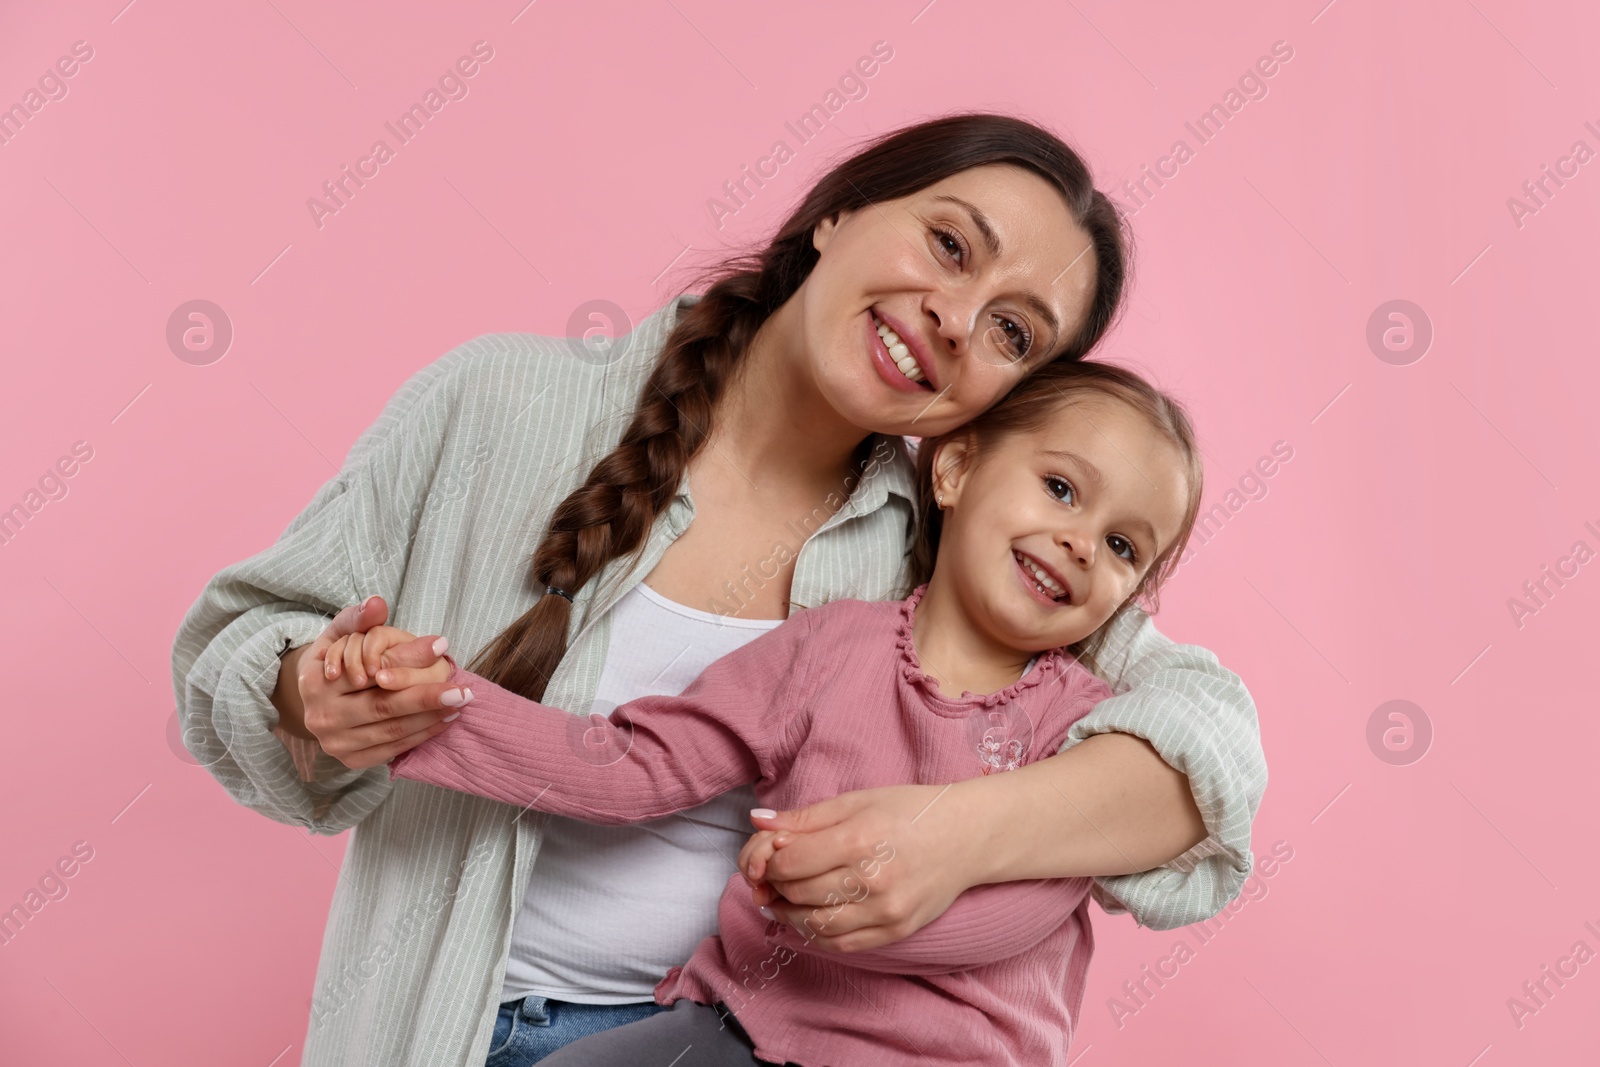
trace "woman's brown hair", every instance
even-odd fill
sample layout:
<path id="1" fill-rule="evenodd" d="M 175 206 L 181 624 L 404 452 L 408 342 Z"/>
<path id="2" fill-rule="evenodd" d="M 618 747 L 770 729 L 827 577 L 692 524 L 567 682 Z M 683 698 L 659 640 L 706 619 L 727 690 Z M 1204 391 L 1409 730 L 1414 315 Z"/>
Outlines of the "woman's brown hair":
<path id="1" fill-rule="evenodd" d="M 816 224 L 839 212 L 907 196 L 954 174 L 985 164 L 1014 164 L 1035 172 L 1059 190 L 1075 221 L 1092 240 L 1097 279 L 1086 320 L 1056 357 L 1077 360 L 1108 330 L 1122 299 L 1126 269 L 1125 236 L 1121 214 L 1095 186 L 1085 162 L 1055 135 L 1019 117 L 978 112 L 948 115 L 884 134 L 822 176 L 764 249 L 738 254 L 710 271 L 703 296 L 679 316 L 617 446 L 594 466 L 584 483 L 556 507 L 532 559 L 531 585 L 576 593 L 611 560 L 642 548 L 655 521 L 676 493 L 689 462 L 709 435 L 715 406 L 763 322 L 798 290 L 819 258 L 811 239 Z M 565 652 L 572 604 L 563 596 L 546 594 L 477 656 L 469 669 L 529 699 L 539 699 Z"/>
<path id="2" fill-rule="evenodd" d="M 939 445 L 956 439 L 965 440 L 980 463 L 984 452 L 1008 435 L 1035 432 L 1056 418 L 1089 417 L 1073 410 L 1076 400 L 1098 395 L 1127 405 L 1177 448 L 1184 470 L 1187 497 L 1177 536 L 1155 556 L 1131 594 L 1106 623 L 1070 650 L 1091 669 L 1098 669 L 1095 657 L 1115 621 L 1141 601 L 1152 613 L 1158 606 L 1158 592 L 1179 562 L 1196 521 L 1203 491 L 1203 463 L 1191 421 L 1182 407 L 1140 376 L 1122 367 L 1091 361 L 1058 360 L 1034 372 L 1012 389 L 1000 402 L 967 423 L 938 437 L 924 439 L 918 444 L 916 534 L 910 558 L 910 581 L 914 588 L 932 577 L 944 515 L 937 503 L 932 467 Z"/>

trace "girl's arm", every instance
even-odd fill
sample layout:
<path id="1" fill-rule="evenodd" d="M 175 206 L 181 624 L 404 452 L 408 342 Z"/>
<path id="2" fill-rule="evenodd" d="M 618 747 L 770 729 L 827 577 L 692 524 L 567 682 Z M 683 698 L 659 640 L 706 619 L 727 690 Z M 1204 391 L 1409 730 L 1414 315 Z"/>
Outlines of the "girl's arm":
<path id="1" fill-rule="evenodd" d="M 812 619 L 804 612 L 715 661 L 678 696 L 653 695 L 626 702 L 605 718 L 578 715 L 530 701 L 456 665 L 446 683 L 412 689 L 469 688 L 474 695 L 455 722 L 441 734 L 390 762 L 391 775 L 599 824 L 618 825 L 662 817 L 705 802 L 736 786 L 780 773 L 779 741 L 803 710 L 784 698 L 804 671 Z"/>
<path id="2" fill-rule="evenodd" d="M 822 945 L 817 950 L 851 966 L 879 972 L 923 975 L 955 973 L 1018 956 L 1054 933 L 1086 904 L 1084 879 L 1014 881 L 973 886 L 959 895 L 944 913 L 903 939 L 842 955 Z M 832 920 L 845 909 L 837 906 L 806 909 L 796 927 L 805 936 L 808 930 L 823 935 L 830 933 Z M 801 951 L 811 951 L 812 945 L 802 943 Z"/>
<path id="3" fill-rule="evenodd" d="M 891 787 L 853 792 L 755 825 L 804 831 L 774 857 L 766 878 L 784 899 L 770 904 L 792 923 L 839 891 L 860 843 L 888 838 L 911 862 L 887 872 L 876 896 L 841 909 L 821 947 L 855 951 L 900 940 L 938 916 L 965 890 L 976 884 L 1031 878 L 1096 877 L 1095 898 L 1111 914 L 1130 910 L 1139 924 L 1163 931 L 1211 917 L 1236 896 L 1252 866 L 1248 832 L 1267 780 L 1254 705 L 1241 682 L 1204 649 L 1175 644 L 1155 630 L 1145 613 L 1133 612 L 1114 627 L 1101 657 L 1116 694 L 1073 725 L 1060 754 L 1011 772 L 960 783 L 936 801 L 937 820 L 919 815 L 939 791 L 936 787 Z"/>

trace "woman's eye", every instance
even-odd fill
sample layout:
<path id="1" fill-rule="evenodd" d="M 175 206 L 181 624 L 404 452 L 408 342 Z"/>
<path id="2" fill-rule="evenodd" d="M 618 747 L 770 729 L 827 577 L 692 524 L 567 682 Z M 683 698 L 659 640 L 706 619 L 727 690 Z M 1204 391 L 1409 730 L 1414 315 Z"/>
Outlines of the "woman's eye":
<path id="1" fill-rule="evenodd" d="M 940 244 L 941 248 L 948 253 L 959 255 L 965 255 L 965 250 L 960 240 L 953 231 L 938 227 L 933 227 L 932 230 Z M 952 248 L 945 245 L 947 241 Z"/>
<path id="2" fill-rule="evenodd" d="M 1107 538 L 1108 545 L 1116 555 L 1130 562 L 1135 562 L 1137 557 L 1136 551 L 1132 543 L 1119 535 L 1113 535 Z"/>
<path id="3" fill-rule="evenodd" d="M 1075 499 L 1075 490 L 1071 483 L 1057 476 L 1047 476 L 1044 480 L 1047 491 L 1058 500 L 1069 503 Z"/>
<path id="4" fill-rule="evenodd" d="M 1003 316 L 994 316 L 999 322 L 1007 325 L 998 327 L 1004 332 L 1018 361 L 1026 356 L 1031 347 L 1031 333 L 1020 323 Z M 1005 332 L 1008 325 L 1013 332 Z"/>
<path id="5" fill-rule="evenodd" d="M 1032 335 L 1022 323 L 1004 316 L 995 316 L 997 323 L 1004 323 L 999 328 L 1005 337 L 1005 342 L 1013 351 L 1016 359 L 1020 360 L 1025 357 L 1031 348 Z M 953 257 L 965 258 L 966 253 L 965 246 L 954 231 L 940 227 L 931 227 L 941 248 Z"/>

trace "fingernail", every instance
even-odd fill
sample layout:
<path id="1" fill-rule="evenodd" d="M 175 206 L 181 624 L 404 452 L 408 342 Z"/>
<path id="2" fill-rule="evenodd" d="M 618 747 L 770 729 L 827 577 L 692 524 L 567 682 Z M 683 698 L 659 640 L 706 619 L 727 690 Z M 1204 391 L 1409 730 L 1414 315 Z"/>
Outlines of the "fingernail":
<path id="1" fill-rule="evenodd" d="M 451 688 L 440 695 L 441 704 L 448 707 L 458 707 L 464 705 L 469 698 L 462 688 Z"/>
<path id="2" fill-rule="evenodd" d="M 373 600 L 377 599 L 377 595 L 375 594 L 370 596 L 362 601 L 360 607 L 363 609 L 371 604 Z"/>
<path id="3" fill-rule="evenodd" d="M 432 644 L 432 650 L 435 655 L 443 655 L 448 649 L 449 645 L 447 639 L 441 636 Z"/>
<path id="4" fill-rule="evenodd" d="M 754 808 L 750 810 L 751 818 L 762 818 L 771 819 L 776 817 L 777 813 L 775 810 L 767 808 Z"/>
<path id="5" fill-rule="evenodd" d="M 381 685 L 388 685 L 392 680 L 393 677 L 390 671 L 384 670 L 375 675 L 377 682 Z"/>
<path id="6" fill-rule="evenodd" d="M 460 717 L 461 712 L 457 712 L 449 716 L 443 718 L 441 721 L 446 722 L 450 722 Z"/>
<path id="7" fill-rule="evenodd" d="M 765 918 L 769 920 L 775 920 L 776 918 L 775 913 L 769 907 L 763 906 L 758 909 L 760 914 Z"/>

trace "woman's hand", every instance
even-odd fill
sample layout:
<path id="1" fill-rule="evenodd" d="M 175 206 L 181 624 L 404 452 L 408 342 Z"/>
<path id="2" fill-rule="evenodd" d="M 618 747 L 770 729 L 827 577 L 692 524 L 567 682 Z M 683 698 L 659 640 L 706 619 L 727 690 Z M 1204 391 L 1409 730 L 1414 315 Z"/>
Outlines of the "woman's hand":
<path id="1" fill-rule="evenodd" d="M 981 857 L 963 851 L 966 843 L 980 837 L 968 823 L 970 816 L 958 783 L 950 786 L 893 786 L 855 791 L 770 818 L 751 815 L 760 830 L 741 851 L 740 867 L 748 882 L 763 881 L 752 889 L 754 905 L 767 907 L 811 939 L 812 946 L 838 952 L 858 951 L 900 941 L 942 914 L 963 891 L 982 881 Z"/>
<path id="2" fill-rule="evenodd" d="M 461 691 L 428 684 L 449 677 L 449 662 L 441 657 L 448 646 L 442 637 L 427 636 L 395 642 L 396 635 L 408 639 L 406 632 L 382 626 L 388 610 L 381 598 L 371 597 L 361 605 L 344 609 L 297 661 L 297 683 L 304 706 L 304 724 L 325 752 L 353 770 L 381 765 L 443 731 L 464 701 Z M 361 657 L 366 637 L 383 630 L 373 641 L 373 654 L 370 664 Z"/>
<path id="3" fill-rule="evenodd" d="M 1094 878 L 1149 870 L 1170 862 L 1206 838 L 1207 831 L 1185 775 L 1168 765 L 1147 739 L 1114 731 L 1089 737 L 1064 751 L 1009 772 L 963 780 L 947 786 L 896 786 L 855 791 L 772 818 L 751 816 L 758 829 L 779 831 L 763 873 L 767 884 L 752 889 L 755 906 L 768 906 L 806 933 L 803 922 L 829 922 L 817 946 L 842 951 L 874 948 L 901 940 L 941 915 L 955 899 L 974 886 L 1031 879 Z M 864 878 L 852 869 L 880 843 L 885 854 L 881 870 Z"/>

